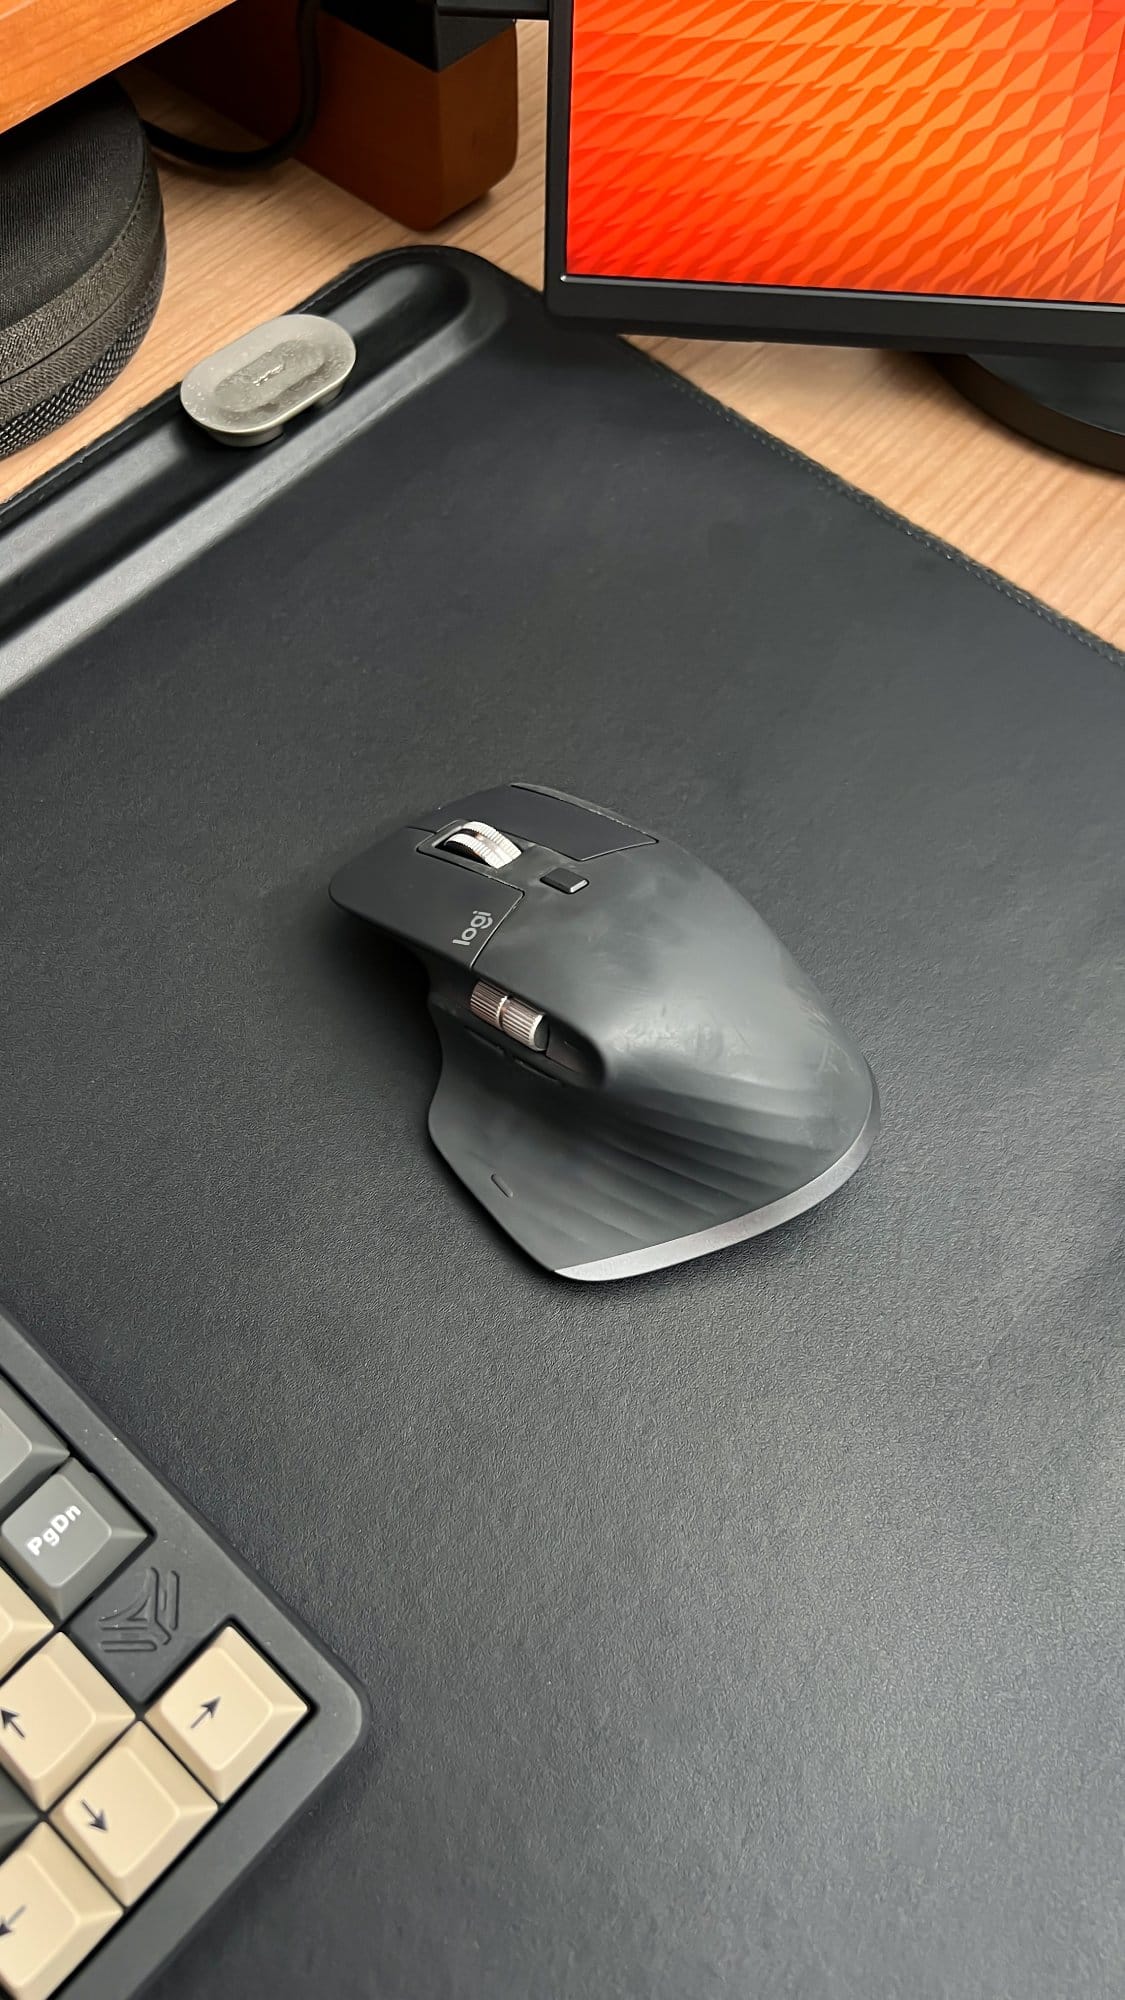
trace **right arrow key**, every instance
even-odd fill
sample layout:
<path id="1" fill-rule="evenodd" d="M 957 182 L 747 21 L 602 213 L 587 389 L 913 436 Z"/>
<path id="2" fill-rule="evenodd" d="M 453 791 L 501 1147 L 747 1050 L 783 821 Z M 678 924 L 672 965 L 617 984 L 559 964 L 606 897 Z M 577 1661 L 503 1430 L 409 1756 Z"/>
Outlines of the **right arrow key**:
<path id="1" fill-rule="evenodd" d="M 228 1625 L 147 1712 L 146 1721 L 220 1804 L 230 1798 L 258 1769 L 308 1712 L 308 1705 L 241 1633 Z"/>

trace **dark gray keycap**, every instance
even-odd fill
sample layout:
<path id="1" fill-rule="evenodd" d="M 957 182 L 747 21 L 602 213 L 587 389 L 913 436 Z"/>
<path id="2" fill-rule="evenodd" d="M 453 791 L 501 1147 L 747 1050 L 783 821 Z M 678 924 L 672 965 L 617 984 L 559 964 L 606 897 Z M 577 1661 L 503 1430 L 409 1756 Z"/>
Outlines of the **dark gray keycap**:
<path id="1" fill-rule="evenodd" d="M 65 1619 L 122 1564 L 144 1538 L 147 1531 L 95 1475 L 73 1459 L 52 1476 L 5 1521 L 0 1533 L 0 1552 L 10 1567 L 59 1620 Z"/>
<path id="2" fill-rule="evenodd" d="M 68 1457 L 67 1448 L 62 1441 L 12 1387 L 8 1382 L 0 1378 L 0 1513 L 8 1509 L 28 1487 Z"/>
<path id="3" fill-rule="evenodd" d="M 36 1808 L 31 1801 L 5 1773 L 0 1772 L 0 1857 L 7 1854 L 31 1828 L 36 1823 L 38 1816 Z"/>

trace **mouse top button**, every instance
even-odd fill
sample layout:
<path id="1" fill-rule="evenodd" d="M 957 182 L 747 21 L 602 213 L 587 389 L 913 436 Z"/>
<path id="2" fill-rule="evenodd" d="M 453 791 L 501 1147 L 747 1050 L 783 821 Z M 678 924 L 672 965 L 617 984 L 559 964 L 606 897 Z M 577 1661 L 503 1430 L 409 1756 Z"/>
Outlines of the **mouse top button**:
<path id="1" fill-rule="evenodd" d="M 561 865 L 541 875 L 539 879 L 542 884 L 567 895 L 573 894 L 589 886 L 589 878 L 575 870 Z"/>
<path id="2" fill-rule="evenodd" d="M 437 833 L 453 821 L 481 823 L 513 840 L 523 841 L 580 862 L 622 849 L 651 844 L 653 837 L 596 809 L 530 787 L 513 785 L 497 787 L 459 799 L 416 817 L 414 823 Z"/>

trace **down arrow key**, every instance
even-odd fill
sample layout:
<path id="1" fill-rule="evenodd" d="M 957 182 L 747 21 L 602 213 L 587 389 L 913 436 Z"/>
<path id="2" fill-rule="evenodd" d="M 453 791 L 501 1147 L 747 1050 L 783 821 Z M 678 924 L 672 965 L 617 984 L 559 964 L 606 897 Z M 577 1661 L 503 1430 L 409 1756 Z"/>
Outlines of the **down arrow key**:
<path id="1" fill-rule="evenodd" d="M 130 1906 L 159 1878 L 201 1831 L 217 1810 L 214 1802 L 142 1721 L 131 1727 L 51 1814 L 52 1823 L 87 1865 L 121 1903 Z"/>

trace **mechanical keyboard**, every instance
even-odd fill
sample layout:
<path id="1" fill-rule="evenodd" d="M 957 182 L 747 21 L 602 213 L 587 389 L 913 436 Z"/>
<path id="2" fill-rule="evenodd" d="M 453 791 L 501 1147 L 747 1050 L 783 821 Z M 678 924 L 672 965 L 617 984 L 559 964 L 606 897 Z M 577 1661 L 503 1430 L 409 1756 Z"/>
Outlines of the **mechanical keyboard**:
<path id="1" fill-rule="evenodd" d="M 0 1991 L 12 2000 L 125 2000 L 168 1958 L 358 1741 L 366 1719 L 362 1694 L 344 1671 L 123 1441 L 7 1315 L 0 1311 Z"/>

